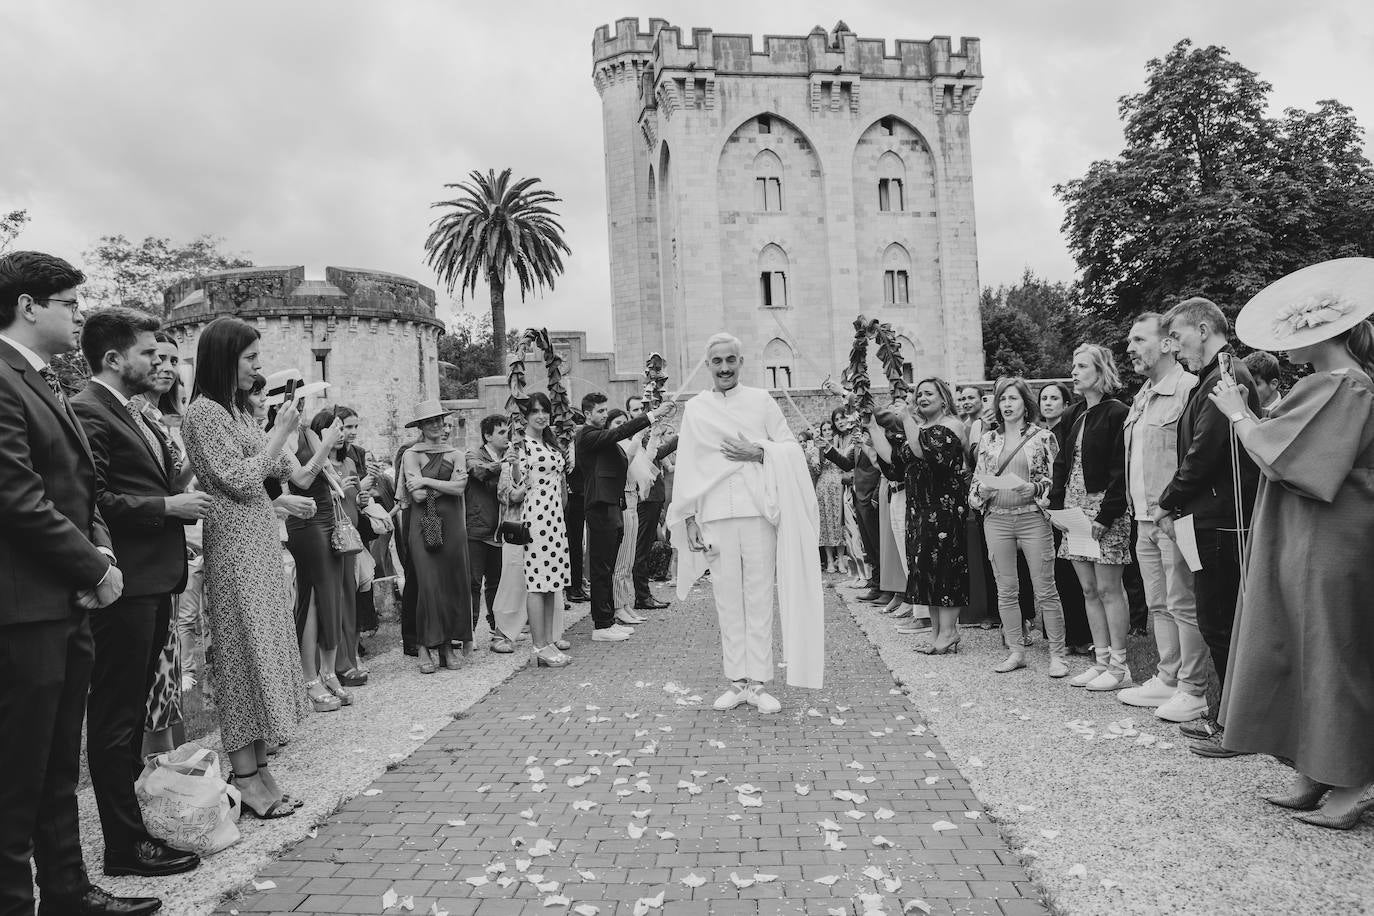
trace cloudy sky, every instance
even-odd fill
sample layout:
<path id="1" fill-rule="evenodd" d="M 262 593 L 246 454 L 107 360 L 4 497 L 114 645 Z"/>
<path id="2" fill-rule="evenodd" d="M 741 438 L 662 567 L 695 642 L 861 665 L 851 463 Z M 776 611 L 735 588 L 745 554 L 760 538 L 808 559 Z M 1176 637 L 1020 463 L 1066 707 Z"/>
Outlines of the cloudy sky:
<path id="1" fill-rule="evenodd" d="M 609 295 L 600 101 L 590 79 L 592 30 L 621 16 L 663 16 L 676 26 L 740 33 L 801 34 L 843 18 L 861 37 L 924 39 L 940 34 L 981 37 L 986 82 L 972 117 L 981 280 L 987 285 L 1014 281 L 1026 266 L 1051 279 L 1071 279 L 1074 271 L 1058 230 L 1063 214 L 1050 189 L 1121 149 L 1116 99 L 1141 87 L 1144 63 L 1183 38 L 1222 45 L 1273 85 L 1275 110 L 1333 96 L 1352 106 L 1365 125 L 1374 127 L 1374 14 L 1367 3 L 1276 0 L 1165 0 L 1130 4 L 1100 0 L 971 0 L 965 3 L 664 0 L 650 4 L 537 0 L 485 3 L 432 0 L 165 0 L 0 0 L 0 53 L 5 75 L 0 117 L 0 212 L 27 207 L 33 220 L 21 244 L 76 257 L 102 234 L 185 238 L 212 232 L 260 264 L 304 264 L 317 277 L 327 264 L 379 268 L 435 283 L 422 258 L 430 204 L 471 169 L 504 168 L 539 177 L 559 195 L 572 256 L 554 293 L 511 308 L 511 324 L 588 329 L 594 345 L 610 345 Z"/>

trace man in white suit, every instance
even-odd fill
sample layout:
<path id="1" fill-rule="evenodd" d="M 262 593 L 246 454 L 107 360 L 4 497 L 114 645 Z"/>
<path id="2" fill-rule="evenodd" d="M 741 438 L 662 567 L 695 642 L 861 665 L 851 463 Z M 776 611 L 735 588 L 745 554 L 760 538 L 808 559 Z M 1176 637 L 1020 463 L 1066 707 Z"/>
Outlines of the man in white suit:
<path id="1" fill-rule="evenodd" d="M 675 544 L 687 544 L 689 553 L 679 553 L 678 594 L 682 599 L 708 564 L 720 623 L 725 676 L 732 684 L 713 704 L 721 712 L 747 703 L 766 714 L 779 712 L 782 704 L 764 689 L 774 676 L 772 629 L 775 597 L 781 596 L 784 650 L 790 686 L 820 688 L 823 674 L 823 599 L 818 558 L 818 509 L 804 454 L 769 392 L 738 384 L 743 361 L 739 339 L 723 332 L 708 340 L 705 365 L 714 383 L 687 403 L 679 436 L 677 474 L 667 518 Z"/>

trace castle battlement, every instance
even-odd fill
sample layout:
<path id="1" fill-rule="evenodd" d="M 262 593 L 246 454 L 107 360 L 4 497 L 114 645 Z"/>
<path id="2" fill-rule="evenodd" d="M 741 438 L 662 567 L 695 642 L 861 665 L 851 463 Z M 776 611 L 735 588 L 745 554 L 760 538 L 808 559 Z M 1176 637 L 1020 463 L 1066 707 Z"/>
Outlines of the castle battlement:
<path id="1" fill-rule="evenodd" d="M 841 22 L 829 33 L 818 26 L 807 36 L 764 35 L 761 50 L 755 50 L 754 35 L 717 33 L 708 28 L 692 28 L 690 41 L 683 41 L 682 30 L 663 19 L 651 19 L 648 32 L 640 31 L 638 18 L 617 19 L 614 37 L 604 24 L 593 33 L 593 60 L 598 73 L 610 73 L 613 66 L 625 64 L 624 55 L 652 65 L 655 80 L 663 70 L 712 71 L 717 75 L 736 74 L 808 77 L 816 72 L 879 79 L 950 79 L 982 81 L 980 39 L 962 36 L 956 53 L 950 36 L 935 36 L 927 40 L 895 40 L 893 54 L 888 56 L 886 39 L 862 39 Z"/>

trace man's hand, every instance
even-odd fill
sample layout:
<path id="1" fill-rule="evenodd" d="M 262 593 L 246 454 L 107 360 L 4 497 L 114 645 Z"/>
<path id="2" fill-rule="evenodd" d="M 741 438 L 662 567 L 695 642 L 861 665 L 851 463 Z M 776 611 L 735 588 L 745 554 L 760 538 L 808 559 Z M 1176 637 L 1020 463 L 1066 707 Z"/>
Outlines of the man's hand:
<path id="1" fill-rule="evenodd" d="M 685 522 L 685 527 L 688 544 L 689 549 L 695 552 L 705 552 L 708 548 L 704 541 L 699 527 L 694 517 L 688 517 Z"/>
<path id="2" fill-rule="evenodd" d="M 208 494 L 198 491 L 178 494 L 166 498 L 164 512 L 165 516 L 191 521 L 195 521 L 205 518 L 212 500 Z"/>
<path id="3" fill-rule="evenodd" d="M 1173 541 L 1175 538 L 1174 521 L 1169 511 L 1160 507 L 1156 507 L 1152 512 L 1151 515 L 1156 525 L 1168 537 Z"/>
<path id="4" fill-rule="evenodd" d="M 123 580 L 122 573 L 117 566 L 111 565 L 104 579 L 94 588 L 77 592 L 76 600 L 79 606 L 88 609 L 93 609 L 107 607 L 119 598 L 123 590 Z"/>
<path id="5" fill-rule="evenodd" d="M 274 500 L 274 506 L 283 510 L 289 515 L 298 518 L 304 519 L 313 517 L 317 510 L 317 505 L 314 499 L 308 496 L 292 494 L 284 494 Z"/>
<path id="6" fill-rule="evenodd" d="M 1101 540 L 1102 536 L 1106 533 L 1107 527 L 1096 521 L 1093 521 L 1091 529 L 1091 535 L 1094 540 Z"/>
<path id="7" fill-rule="evenodd" d="M 829 393 L 836 396 L 844 397 L 846 393 L 840 385 L 832 379 L 828 377 L 822 384 L 822 388 Z"/>
<path id="8" fill-rule="evenodd" d="M 721 446 L 721 454 L 729 460 L 740 462 L 753 462 L 762 463 L 764 458 L 764 449 L 745 438 L 742 433 L 732 439 L 726 439 Z"/>
<path id="9" fill-rule="evenodd" d="M 675 401 L 665 401 L 663 404 L 649 412 L 650 422 L 657 423 L 669 419 L 676 413 L 677 405 Z"/>

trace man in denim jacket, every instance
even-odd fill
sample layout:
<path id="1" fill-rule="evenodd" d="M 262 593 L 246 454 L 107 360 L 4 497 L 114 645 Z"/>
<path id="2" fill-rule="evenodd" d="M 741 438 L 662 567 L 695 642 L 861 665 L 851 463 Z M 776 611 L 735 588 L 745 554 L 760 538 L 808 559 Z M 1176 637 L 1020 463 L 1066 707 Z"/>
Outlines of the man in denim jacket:
<path id="1" fill-rule="evenodd" d="M 1127 348 L 1134 370 L 1147 379 L 1133 401 L 1124 429 L 1128 505 L 1137 525 L 1136 552 L 1159 654 L 1157 673 L 1143 684 L 1119 691 L 1118 700 L 1131 706 L 1155 708 L 1155 715 L 1170 722 L 1188 722 L 1208 713 L 1205 696 L 1207 647 L 1198 628 L 1192 574 L 1170 534 L 1152 519 L 1159 498 L 1177 470 L 1177 424 L 1198 378 L 1177 362 L 1177 343 L 1165 333 L 1160 313 L 1148 312 L 1137 316 L 1127 336 Z"/>

